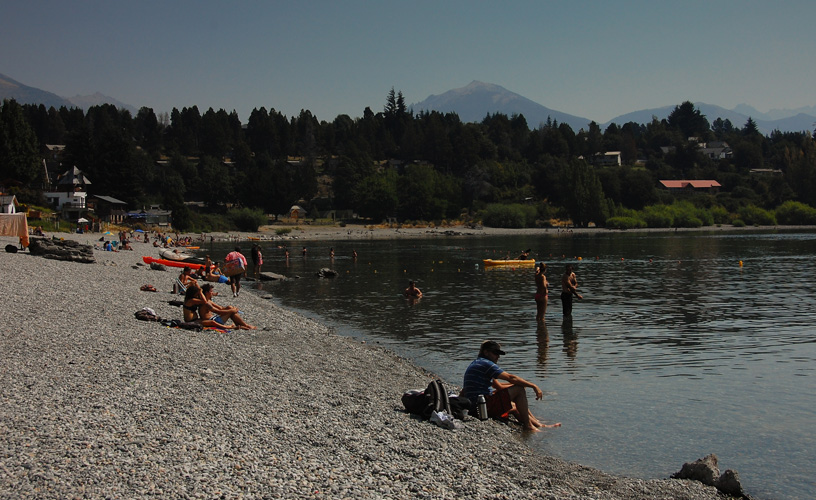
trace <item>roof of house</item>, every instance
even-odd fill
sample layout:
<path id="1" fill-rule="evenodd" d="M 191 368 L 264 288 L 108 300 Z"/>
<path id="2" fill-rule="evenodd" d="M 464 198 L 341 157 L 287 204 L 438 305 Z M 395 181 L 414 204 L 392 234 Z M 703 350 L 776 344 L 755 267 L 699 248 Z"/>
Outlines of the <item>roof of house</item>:
<path id="1" fill-rule="evenodd" d="M 696 189 L 703 188 L 722 187 L 716 180 L 660 180 L 660 183 L 667 188 L 676 188 L 681 189 L 691 187 Z"/>
<path id="2" fill-rule="evenodd" d="M 68 170 L 60 176 L 58 183 L 60 185 L 84 185 L 91 184 L 91 182 L 83 172 L 74 165 L 72 168 Z"/>
<path id="3" fill-rule="evenodd" d="M 10 205 L 8 204 L 14 203 L 15 205 L 19 205 L 15 195 L 0 195 L 0 205 L 5 206 Z"/>
<path id="4" fill-rule="evenodd" d="M 126 205 L 127 203 L 125 202 L 112 197 L 100 195 L 94 195 L 95 198 L 105 201 L 112 204 L 117 204 Z"/>

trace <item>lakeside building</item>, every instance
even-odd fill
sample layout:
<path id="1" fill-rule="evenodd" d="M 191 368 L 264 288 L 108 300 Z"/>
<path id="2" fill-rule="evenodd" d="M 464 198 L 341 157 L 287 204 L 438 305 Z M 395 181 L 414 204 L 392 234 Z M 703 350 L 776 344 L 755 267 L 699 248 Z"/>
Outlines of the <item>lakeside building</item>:
<path id="1" fill-rule="evenodd" d="M 714 195 L 722 185 L 714 180 L 659 180 L 660 184 L 671 192 L 676 193 L 684 193 L 706 191 Z"/>

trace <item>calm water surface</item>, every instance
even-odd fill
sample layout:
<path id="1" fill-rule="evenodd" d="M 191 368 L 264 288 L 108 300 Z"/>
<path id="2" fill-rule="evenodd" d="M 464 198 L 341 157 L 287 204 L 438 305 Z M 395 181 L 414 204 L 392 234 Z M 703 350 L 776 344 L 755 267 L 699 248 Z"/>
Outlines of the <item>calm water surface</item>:
<path id="1" fill-rule="evenodd" d="M 816 319 L 816 233 L 728 233 L 714 231 L 695 233 L 573 235 L 555 232 L 537 237 L 454 238 L 388 241 L 289 242 L 291 255 L 287 262 L 282 250 L 264 242 L 265 270 L 303 279 L 263 284 L 279 303 L 319 319 L 346 335 L 378 342 L 457 384 L 485 338 L 500 340 L 508 354 L 500 360 L 501 367 L 539 384 L 546 396 L 532 405 L 535 414 L 546 421 L 562 421 L 563 427 L 528 437 L 529 444 L 542 452 L 614 473 L 646 478 L 667 477 L 684 463 L 715 452 L 723 469 L 737 469 L 748 492 L 761 498 L 816 498 L 816 333 L 813 326 Z M 547 265 L 551 291 L 546 325 L 535 324 L 533 269 L 484 269 L 482 258 L 498 258 L 528 248 Z M 572 321 L 562 318 L 557 284 L 566 262 L 574 263 L 584 300 L 575 302 Z M 425 296 L 415 304 L 400 295 L 409 279 L 415 279 Z M 323 266 L 337 270 L 341 276 L 331 281 L 311 277 Z M 226 252 L 229 246 L 215 246 L 213 253 Z M 299 254 L 303 244 L 309 248 L 306 259 Z M 360 253 L 357 260 L 350 258 L 352 247 Z M 336 258 L 329 259 L 329 247 L 335 248 Z M 395 388 L 395 398 L 407 388 Z"/>

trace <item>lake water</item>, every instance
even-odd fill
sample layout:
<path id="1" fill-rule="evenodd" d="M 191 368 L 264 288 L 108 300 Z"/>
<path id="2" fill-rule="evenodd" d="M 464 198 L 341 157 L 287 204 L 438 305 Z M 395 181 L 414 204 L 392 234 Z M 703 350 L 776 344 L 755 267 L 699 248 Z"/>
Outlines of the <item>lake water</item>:
<path id="1" fill-rule="evenodd" d="M 615 474 L 647 478 L 667 477 L 687 462 L 715 452 L 722 468 L 738 470 L 747 492 L 760 498 L 816 498 L 816 306 L 816 234 L 809 232 L 712 232 L 695 233 L 601 233 L 590 235 L 551 232 L 542 236 L 442 238 L 414 240 L 290 242 L 291 257 L 286 261 L 282 250 L 264 241 L 265 270 L 303 278 L 262 284 L 278 303 L 334 326 L 338 333 L 382 344 L 460 386 L 463 373 L 484 338 L 498 339 L 507 353 L 499 362 L 503 368 L 539 384 L 546 396 L 531 408 L 541 420 L 564 425 L 526 438 L 531 448 Z M 528 249 L 548 264 L 547 276 L 551 283 L 550 304 L 545 325 L 536 325 L 533 269 L 485 269 L 481 261 Z M 558 282 L 566 262 L 574 263 L 584 301 L 575 301 L 572 321 L 562 318 Z M 425 295 L 414 304 L 400 294 L 412 278 Z M 336 279 L 317 279 L 312 275 L 324 266 L 340 272 Z M 219 258 L 231 245 L 217 244 L 211 251 Z M 408 388 L 395 388 L 395 399 Z M 337 257 L 329 259 L 329 248 L 334 247 Z M 309 247 L 306 258 L 301 256 L 302 245 Z M 351 259 L 352 248 L 357 250 L 359 258 Z"/>

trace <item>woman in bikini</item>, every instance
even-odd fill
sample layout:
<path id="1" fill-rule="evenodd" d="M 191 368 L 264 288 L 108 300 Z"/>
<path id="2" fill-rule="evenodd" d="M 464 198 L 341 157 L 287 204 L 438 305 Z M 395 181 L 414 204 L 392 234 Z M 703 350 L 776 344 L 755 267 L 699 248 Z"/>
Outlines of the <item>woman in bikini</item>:
<path id="1" fill-rule="evenodd" d="M 536 321 L 540 322 L 545 320 L 545 316 L 548 303 L 548 282 L 545 275 L 546 268 L 546 264 L 540 261 L 535 267 L 535 277 L 536 289 L 535 300 L 537 308 Z"/>
<path id="2" fill-rule="evenodd" d="M 222 329 L 228 329 L 232 328 L 223 325 L 211 319 L 203 319 L 199 316 L 198 311 L 201 306 L 208 301 L 200 288 L 195 284 L 188 287 L 185 293 L 185 300 L 183 304 L 183 318 L 185 322 L 196 322 L 205 327 L 210 327 Z"/>
<path id="3" fill-rule="evenodd" d="M 202 286 L 201 290 L 203 294 L 205 301 L 199 305 L 199 316 L 205 321 L 214 321 L 223 328 L 227 321 L 232 320 L 237 329 L 256 329 L 257 327 L 247 324 L 241 317 L 237 308 L 233 306 L 223 307 L 216 304 L 212 301 L 213 291 L 213 286 L 208 283 Z"/>

